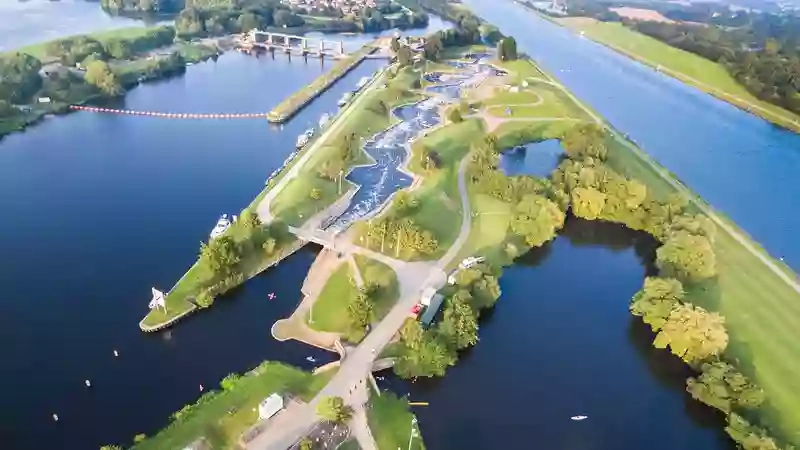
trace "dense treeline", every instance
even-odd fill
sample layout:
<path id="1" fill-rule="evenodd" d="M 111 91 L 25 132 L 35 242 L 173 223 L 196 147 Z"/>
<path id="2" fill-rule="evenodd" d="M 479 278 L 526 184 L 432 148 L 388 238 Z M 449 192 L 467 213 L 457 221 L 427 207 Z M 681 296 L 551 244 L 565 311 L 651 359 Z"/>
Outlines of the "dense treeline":
<path id="1" fill-rule="evenodd" d="M 128 59 L 139 53 L 145 52 L 172 44 L 175 38 L 175 29 L 170 26 L 161 26 L 145 30 L 143 34 L 133 37 L 112 37 L 101 41 L 88 36 L 76 36 L 52 41 L 46 44 L 45 52 L 48 57 L 58 58 L 64 65 L 73 66 L 84 62 L 88 57 L 93 60 Z"/>
<path id="2" fill-rule="evenodd" d="M 728 415 L 727 434 L 743 448 L 753 450 L 778 450 L 778 445 L 766 430 L 752 423 L 756 410 L 766 401 L 763 391 L 722 356 L 729 340 L 724 318 L 720 314 L 692 304 L 691 293 L 717 282 L 714 249 L 715 226 L 706 216 L 691 214 L 685 198 L 677 194 L 661 199 L 653 195 L 643 183 L 619 174 L 605 164 L 610 137 L 604 129 L 592 124 L 577 124 L 560 138 L 567 156 L 547 180 L 526 176 L 505 176 L 498 168 L 501 149 L 496 138 L 491 134 L 475 147 L 467 175 L 473 191 L 492 196 L 508 204 L 514 214 L 508 226 L 512 236 L 501 250 L 499 264 L 509 264 L 529 248 L 541 246 L 554 238 L 563 225 L 568 212 L 579 218 L 620 223 L 629 228 L 648 232 L 663 244 L 655 253 L 659 276 L 646 278 L 642 289 L 631 299 L 630 310 L 654 331 L 653 346 L 668 350 L 691 366 L 697 375 L 687 380 L 686 390 L 694 398 Z M 408 323 L 401 333 L 401 350 L 396 369 L 402 377 L 441 376 L 448 366 L 455 364 L 458 350 L 476 344 L 479 311 L 492 306 L 500 295 L 496 280 L 498 269 L 482 266 L 458 273 L 455 285 L 447 287 L 441 292 L 446 295 L 443 320 L 426 331 L 416 323 Z M 515 137 L 521 142 L 528 140 L 524 134 Z"/>
<path id="3" fill-rule="evenodd" d="M 652 22 L 631 22 L 629 25 L 638 31 L 671 45 L 720 63 L 752 94 L 762 100 L 778 105 L 796 113 L 800 113 L 800 53 L 797 46 L 796 36 L 780 40 L 770 37 L 761 42 L 750 43 L 750 39 L 740 39 L 737 32 L 726 32 L 714 27 L 704 27 L 692 25 Z"/>

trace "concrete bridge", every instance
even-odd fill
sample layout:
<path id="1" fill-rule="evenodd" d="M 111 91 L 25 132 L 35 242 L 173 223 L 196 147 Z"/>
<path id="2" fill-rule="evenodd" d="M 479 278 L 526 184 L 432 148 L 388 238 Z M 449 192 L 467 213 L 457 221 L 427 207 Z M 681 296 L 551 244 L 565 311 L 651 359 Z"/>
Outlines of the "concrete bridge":
<path id="1" fill-rule="evenodd" d="M 334 231 L 328 231 L 320 229 L 306 227 L 300 228 L 289 226 L 288 231 L 293 234 L 302 241 L 315 243 L 331 250 L 335 250 L 336 237 L 338 233 Z"/>
<path id="2" fill-rule="evenodd" d="M 259 47 L 269 49 L 280 48 L 290 53 L 294 49 L 299 49 L 303 54 L 314 53 L 321 55 L 340 56 L 345 54 L 342 40 L 337 41 L 286 34 L 262 31 L 253 28 L 245 37 L 245 44 L 255 47 Z M 294 42 L 299 45 L 293 46 Z"/>

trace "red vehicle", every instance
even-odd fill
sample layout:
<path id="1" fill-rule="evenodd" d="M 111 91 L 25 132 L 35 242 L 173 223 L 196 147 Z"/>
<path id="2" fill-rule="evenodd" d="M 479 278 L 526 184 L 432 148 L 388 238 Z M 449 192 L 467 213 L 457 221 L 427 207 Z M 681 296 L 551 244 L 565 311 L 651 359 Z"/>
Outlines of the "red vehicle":
<path id="1" fill-rule="evenodd" d="M 412 307 L 411 312 L 416 315 L 419 314 L 422 309 L 422 305 L 420 304 L 416 304 Z"/>

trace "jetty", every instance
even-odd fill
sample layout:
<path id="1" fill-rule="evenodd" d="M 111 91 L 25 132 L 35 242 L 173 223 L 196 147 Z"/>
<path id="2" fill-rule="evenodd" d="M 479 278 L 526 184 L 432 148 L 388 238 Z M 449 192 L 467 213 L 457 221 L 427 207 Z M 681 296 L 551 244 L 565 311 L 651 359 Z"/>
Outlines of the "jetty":
<path id="1" fill-rule="evenodd" d="M 290 119 L 312 101 L 327 90 L 335 83 L 355 68 L 369 55 L 373 54 L 378 48 L 373 42 L 365 45 L 359 50 L 340 59 L 332 68 L 315 79 L 312 83 L 290 95 L 280 103 L 267 114 L 267 121 L 274 123 L 283 123 Z"/>

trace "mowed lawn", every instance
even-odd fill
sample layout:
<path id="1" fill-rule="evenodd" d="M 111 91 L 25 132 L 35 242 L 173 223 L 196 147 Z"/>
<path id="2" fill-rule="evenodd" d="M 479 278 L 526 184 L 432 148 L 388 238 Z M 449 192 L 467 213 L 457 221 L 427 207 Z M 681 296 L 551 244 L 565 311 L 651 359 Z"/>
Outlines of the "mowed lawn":
<path id="1" fill-rule="evenodd" d="M 422 184 L 411 193 L 419 202 L 419 206 L 411 217 L 420 227 L 433 233 L 438 242 L 438 249 L 429 259 L 435 259 L 441 257 L 453 243 L 458 235 L 462 219 L 461 199 L 458 189 L 458 172 L 461 161 L 470 151 L 472 147 L 484 134 L 481 120 L 472 119 L 456 124 L 450 124 L 431 132 L 426 136 L 415 141 L 413 147 L 410 169 L 423 177 Z M 441 160 L 441 168 L 424 171 L 420 166 L 420 156 L 425 149 L 436 152 Z"/>
<path id="2" fill-rule="evenodd" d="M 699 85 L 691 80 L 685 79 L 681 80 L 710 93 L 715 89 L 725 94 L 737 97 L 746 102 L 767 110 L 764 117 L 784 123 L 788 121 L 800 122 L 800 117 L 782 108 L 760 100 L 751 94 L 719 64 L 695 54 L 677 48 L 643 34 L 627 28 L 620 23 L 602 22 L 588 18 L 562 18 L 555 21 L 575 31 L 583 31 L 588 37 L 618 50 L 649 65 L 658 65 L 684 76 L 690 77 L 706 86 Z M 725 97 L 725 99 L 736 103 L 735 99 Z"/>
<path id="3" fill-rule="evenodd" d="M 399 284 L 396 274 L 393 269 L 385 264 L 362 255 L 354 255 L 355 261 L 364 282 L 376 284 L 381 287 L 373 300 L 374 304 L 375 319 L 380 320 L 384 317 L 399 299 Z"/>
<path id="4" fill-rule="evenodd" d="M 281 363 L 265 362 L 249 374 L 237 381 L 232 389 L 206 393 L 190 410 L 181 412 L 180 417 L 155 435 L 133 446 L 133 450 L 159 450 L 184 448 L 197 439 L 204 437 L 213 448 L 235 448 L 240 435 L 258 421 L 257 404 L 273 393 L 290 394 L 308 402 L 327 382 L 335 371 L 330 371 L 315 375 Z"/>
<path id="5" fill-rule="evenodd" d="M 410 410 L 407 399 L 399 397 L 388 391 L 383 391 L 380 396 L 372 394 L 367 412 L 369 426 L 379 450 L 394 450 L 398 448 L 417 450 L 424 450 L 423 436 L 419 431 L 418 425 L 415 426 L 417 433 L 415 438 L 411 438 L 413 414 Z"/>
<path id="6" fill-rule="evenodd" d="M 351 299 L 359 294 L 351 272 L 350 266 L 347 262 L 343 262 L 336 269 L 324 285 L 307 318 L 308 325 L 313 329 L 320 331 L 342 333 L 347 332 L 349 327 L 347 307 Z"/>

